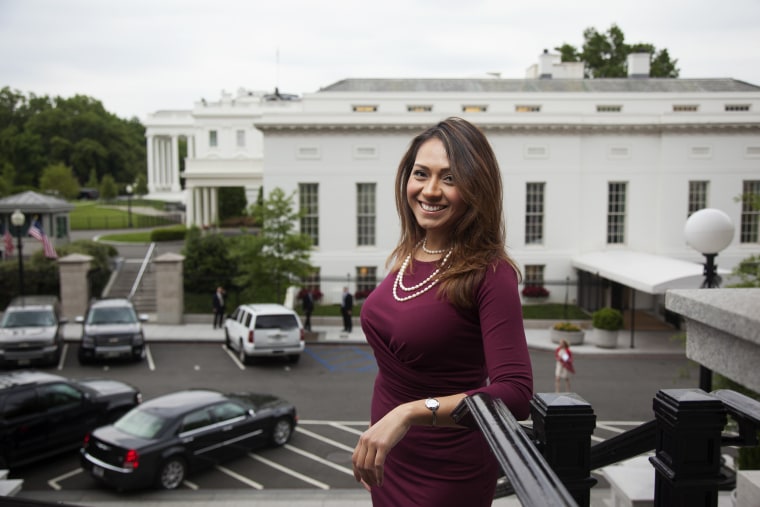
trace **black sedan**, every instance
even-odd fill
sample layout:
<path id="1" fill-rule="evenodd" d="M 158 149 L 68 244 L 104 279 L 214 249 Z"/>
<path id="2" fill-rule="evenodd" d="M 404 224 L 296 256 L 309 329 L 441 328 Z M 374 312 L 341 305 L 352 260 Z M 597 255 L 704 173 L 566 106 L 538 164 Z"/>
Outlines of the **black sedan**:
<path id="1" fill-rule="evenodd" d="M 188 472 L 218 463 L 258 447 L 267 445 L 280 446 L 288 442 L 297 423 L 296 409 L 293 405 L 275 396 L 250 393 L 224 394 L 209 390 L 186 390 L 165 395 L 143 403 L 112 424 L 99 428 L 86 437 L 81 453 L 81 465 L 97 480 L 121 490 L 154 486 L 164 489 L 175 489 L 182 483 Z"/>

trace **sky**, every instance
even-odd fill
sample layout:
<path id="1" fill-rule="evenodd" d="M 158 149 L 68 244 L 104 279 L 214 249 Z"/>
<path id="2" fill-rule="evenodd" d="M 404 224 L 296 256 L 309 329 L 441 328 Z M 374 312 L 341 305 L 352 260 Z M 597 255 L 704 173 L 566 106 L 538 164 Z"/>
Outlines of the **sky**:
<path id="1" fill-rule="evenodd" d="M 520 79 L 543 51 L 567 43 L 581 48 L 586 27 L 605 32 L 615 23 L 621 28 L 627 43 L 645 42 L 666 50 L 677 62 L 681 78 L 735 78 L 760 86 L 760 0 L 645 0 L 629 1 L 599 0 L 529 0 L 380 0 L 0 0 L 0 86 L 28 94 L 68 97 L 86 95 L 101 101 L 106 109 L 120 117 L 144 119 L 157 110 L 191 109 L 198 100 L 218 101 L 223 91 L 235 93 L 239 88 L 299 94 L 312 93 L 344 78 L 446 78 L 481 77 L 494 72 L 505 78 Z"/>

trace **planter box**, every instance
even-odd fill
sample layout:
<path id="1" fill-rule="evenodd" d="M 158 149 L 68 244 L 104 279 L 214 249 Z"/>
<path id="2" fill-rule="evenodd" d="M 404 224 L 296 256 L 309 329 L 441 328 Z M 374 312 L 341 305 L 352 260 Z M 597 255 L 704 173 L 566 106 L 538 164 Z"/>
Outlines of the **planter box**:
<path id="1" fill-rule="evenodd" d="M 563 331 L 557 330 L 552 327 L 549 329 L 550 338 L 553 343 L 559 344 L 561 339 L 565 339 L 569 345 L 579 345 L 583 343 L 585 334 L 585 330 L 575 331 Z"/>
<path id="2" fill-rule="evenodd" d="M 616 329 L 615 331 L 592 328 L 592 340 L 594 344 L 598 347 L 603 348 L 616 348 L 618 341 L 618 332 Z"/>

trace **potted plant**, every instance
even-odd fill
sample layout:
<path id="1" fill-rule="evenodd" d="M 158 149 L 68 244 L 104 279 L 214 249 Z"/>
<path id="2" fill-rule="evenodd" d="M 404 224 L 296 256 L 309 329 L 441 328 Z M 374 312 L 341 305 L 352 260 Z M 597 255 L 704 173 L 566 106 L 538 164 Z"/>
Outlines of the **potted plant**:
<path id="1" fill-rule="evenodd" d="M 593 339 L 595 345 L 602 348 L 617 348 L 618 332 L 623 326 L 623 315 L 619 310 L 608 307 L 604 307 L 592 313 Z"/>
<path id="2" fill-rule="evenodd" d="M 570 322 L 559 322 L 550 327 L 550 338 L 553 343 L 559 343 L 561 339 L 565 339 L 569 345 L 578 345 L 583 343 L 585 334 L 584 330 L 577 325 Z"/>

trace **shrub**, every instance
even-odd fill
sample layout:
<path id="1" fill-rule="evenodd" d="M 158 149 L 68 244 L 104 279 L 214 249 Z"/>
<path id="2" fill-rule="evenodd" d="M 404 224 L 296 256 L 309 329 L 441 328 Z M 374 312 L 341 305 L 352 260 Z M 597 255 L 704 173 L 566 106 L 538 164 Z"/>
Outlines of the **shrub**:
<path id="1" fill-rule="evenodd" d="M 594 328 L 613 331 L 620 330 L 623 326 L 623 318 L 622 314 L 619 310 L 608 307 L 604 307 L 592 313 L 592 324 Z"/>
<path id="2" fill-rule="evenodd" d="M 158 228 L 151 231 L 151 242 L 174 241 L 184 241 L 187 231 L 186 227 L 183 225 L 179 225 L 175 226 Z"/>
<path id="3" fill-rule="evenodd" d="M 579 326 L 569 322 L 559 322 L 553 325 L 553 329 L 558 331 L 569 332 L 577 332 L 582 330 Z"/>
<path id="4" fill-rule="evenodd" d="M 524 297 L 533 298 L 541 298 L 549 296 L 549 291 L 545 287 L 536 285 L 528 285 L 523 288 L 521 293 Z"/>

